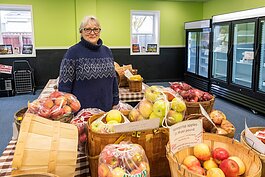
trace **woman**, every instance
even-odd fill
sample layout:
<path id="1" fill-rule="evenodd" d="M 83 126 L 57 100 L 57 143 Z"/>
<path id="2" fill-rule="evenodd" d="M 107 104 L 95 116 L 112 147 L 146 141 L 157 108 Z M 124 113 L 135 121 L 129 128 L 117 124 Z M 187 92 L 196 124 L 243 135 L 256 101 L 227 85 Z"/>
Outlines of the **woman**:
<path id="1" fill-rule="evenodd" d="M 81 36 L 81 41 L 68 49 L 61 63 L 59 81 L 59 91 L 66 92 L 74 94 L 81 103 L 81 109 L 86 108 L 98 108 L 104 111 L 110 111 L 113 107 L 119 103 L 119 99 L 118 86 L 116 75 L 114 67 L 114 61 L 111 50 L 107 47 L 103 45 L 103 42 L 100 38 L 101 27 L 99 21 L 94 17 L 90 16 L 86 16 L 82 21 L 79 29 Z"/>

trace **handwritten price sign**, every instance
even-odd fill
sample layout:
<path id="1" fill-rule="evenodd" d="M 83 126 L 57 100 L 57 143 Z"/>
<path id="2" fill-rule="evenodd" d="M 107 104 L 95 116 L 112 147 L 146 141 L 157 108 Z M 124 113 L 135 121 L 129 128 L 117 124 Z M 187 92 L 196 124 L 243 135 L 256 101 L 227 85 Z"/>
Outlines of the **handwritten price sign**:
<path id="1" fill-rule="evenodd" d="M 181 150 L 181 149 L 194 146 L 202 142 L 202 135 L 203 131 L 202 120 L 200 119 L 198 120 L 191 120 L 180 122 L 170 127 L 169 131 L 170 133 L 169 138 L 171 151 L 174 153 Z"/>

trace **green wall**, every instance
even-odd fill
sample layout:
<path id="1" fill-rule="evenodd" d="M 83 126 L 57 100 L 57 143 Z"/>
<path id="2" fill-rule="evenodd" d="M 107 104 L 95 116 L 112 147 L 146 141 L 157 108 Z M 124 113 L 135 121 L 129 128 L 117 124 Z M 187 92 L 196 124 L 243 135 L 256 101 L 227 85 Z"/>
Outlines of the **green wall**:
<path id="1" fill-rule="evenodd" d="M 211 0 L 209 1 L 204 3 L 203 6 L 203 18 L 205 19 L 210 18 L 214 15 L 217 15 L 227 13 L 244 10 L 256 8 L 261 7 L 265 7 L 265 1 L 263 0 Z"/>
<path id="2" fill-rule="evenodd" d="M 33 10 L 35 41 L 36 48 L 58 48 L 62 47 L 66 48 L 79 41 L 80 37 L 78 30 L 82 18 L 86 15 L 94 15 L 100 20 L 102 28 L 102 32 L 101 36 L 105 44 L 111 47 L 130 47 L 130 10 L 160 10 L 160 46 L 175 46 L 184 44 L 184 22 L 202 19 L 203 15 L 203 3 L 195 2 L 176 2 L 157 0 L 0 0 L 0 4 L 17 4 L 32 5 Z"/>

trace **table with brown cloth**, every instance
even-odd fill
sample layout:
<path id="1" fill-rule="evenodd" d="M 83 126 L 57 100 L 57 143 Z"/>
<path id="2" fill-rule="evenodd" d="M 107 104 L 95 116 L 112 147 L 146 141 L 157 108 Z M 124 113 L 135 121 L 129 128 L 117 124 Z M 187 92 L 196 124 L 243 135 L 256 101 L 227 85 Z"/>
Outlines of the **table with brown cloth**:
<path id="1" fill-rule="evenodd" d="M 2 154 L 2 155 L 0 158 L 0 176 L 7 176 L 11 175 L 12 169 L 12 162 L 15 150 L 17 140 L 11 140 Z M 87 160 L 87 156 L 82 152 L 78 151 L 77 162 L 76 164 L 75 177 L 86 177 L 90 176 L 89 165 L 88 161 Z"/>
<path id="2" fill-rule="evenodd" d="M 130 92 L 128 87 L 120 87 L 119 90 L 119 95 L 120 101 L 125 102 L 138 102 L 142 100 L 144 96 L 144 92 L 143 90 L 140 92 Z M 50 79 L 41 93 L 39 98 L 43 97 L 47 97 L 50 93 L 54 91 L 54 86 L 57 86 L 58 82 L 58 80 L 56 79 Z M 146 88 L 147 86 L 147 85 L 143 83 L 143 87 Z"/>

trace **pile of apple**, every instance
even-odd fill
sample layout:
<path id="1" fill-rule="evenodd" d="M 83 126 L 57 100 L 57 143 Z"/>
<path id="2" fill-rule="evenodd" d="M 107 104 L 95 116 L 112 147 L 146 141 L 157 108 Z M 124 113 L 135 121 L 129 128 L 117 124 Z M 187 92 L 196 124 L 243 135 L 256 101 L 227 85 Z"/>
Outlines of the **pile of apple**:
<path id="1" fill-rule="evenodd" d="M 236 129 L 232 123 L 228 120 L 227 120 L 226 116 L 222 111 L 218 110 L 214 110 L 210 112 L 209 116 L 211 120 L 210 120 L 203 115 L 201 114 L 191 114 L 185 117 L 187 121 L 188 120 L 195 119 L 200 119 L 202 120 L 203 128 L 204 132 L 215 133 L 221 135 L 227 136 L 233 139 Z"/>
<path id="2" fill-rule="evenodd" d="M 171 84 L 171 86 L 170 87 L 176 92 L 183 97 L 184 100 L 188 102 L 200 102 L 207 101 L 211 100 L 213 96 L 210 93 L 202 91 L 198 89 L 193 88 L 193 87 L 186 83 L 182 82 L 174 82 L 169 84 Z"/>
<path id="3" fill-rule="evenodd" d="M 127 176 L 134 177 L 150 177 L 150 169 L 147 157 L 146 157 L 144 149 L 139 145 L 137 144 L 129 144 L 123 143 L 121 144 L 110 144 L 104 147 L 104 148 L 100 154 L 99 157 L 98 173 L 98 177 L 123 177 Z"/>
<path id="4" fill-rule="evenodd" d="M 115 133 L 113 125 L 121 124 L 122 123 L 126 123 L 131 122 L 118 110 L 115 109 L 111 110 L 97 119 L 91 123 L 90 127 L 93 132 L 100 133 Z"/>
<path id="5" fill-rule="evenodd" d="M 53 92 L 47 97 L 34 100 L 32 103 L 29 103 L 28 108 L 28 112 L 39 115 L 39 116 L 53 120 L 61 120 L 62 117 L 66 117 L 71 115 L 79 110 L 81 106 L 79 101 L 78 100 L 73 94 L 60 92 L 56 90 Z"/>
<path id="6" fill-rule="evenodd" d="M 70 123 L 76 125 L 78 129 L 79 140 L 78 145 L 79 143 L 79 149 L 83 147 L 87 141 L 87 123 L 88 119 L 92 117 L 93 115 L 103 113 L 105 112 L 97 108 L 85 108 L 87 109 L 83 109 L 80 111 L 78 113 L 71 121 Z"/>
<path id="7" fill-rule="evenodd" d="M 161 127 L 164 120 L 165 118 L 167 125 L 172 125 L 183 120 L 183 117 L 186 109 L 186 105 L 182 98 L 175 94 L 170 91 L 171 89 L 170 90 L 160 86 L 151 86 L 145 89 L 145 95 L 144 99 L 140 101 L 138 105 L 129 113 L 129 120 L 133 122 L 142 120 L 147 119 L 160 118 L 160 125 Z"/>
<path id="8" fill-rule="evenodd" d="M 227 149 L 221 147 L 217 147 L 215 148 L 211 151 L 208 145 L 204 143 L 200 143 L 200 144 L 195 145 L 193 149 L 194 155 L 189 155 L 185 157 L 182 163 L 184 165 L 191 171 L 194 173 L 202 175 L 206 175 L 208 177 L 237 177 L 240 175 L 244 174 L 246 169 L 244 162 L 237 156 L 230 155 Z"/>

